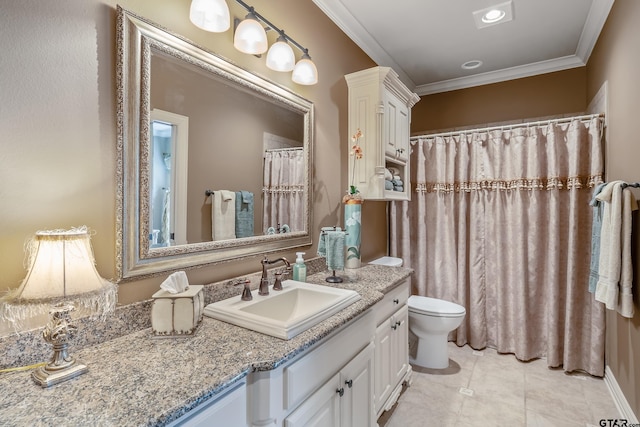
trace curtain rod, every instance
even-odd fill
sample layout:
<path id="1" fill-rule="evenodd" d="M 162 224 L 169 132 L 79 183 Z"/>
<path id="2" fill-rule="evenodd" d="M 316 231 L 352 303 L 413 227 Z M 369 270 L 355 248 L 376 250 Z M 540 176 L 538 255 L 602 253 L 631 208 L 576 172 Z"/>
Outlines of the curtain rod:
<path id="1" fill-rule="evenodd" d="M 297 150 L 303 150 L 303 147 L 289 147 L 287 148 L 277 148 L 267 149 L 264 151 L 269 152 L 288 151 Z"/>
<path id="2" fill-rule="evenodd" d="M 532 127 L 551 124 L 566 123 L 575 120 L 588 121 L 596 117 L 603 117 L 605 114 L 588 114 L 590 115 L 585 115 L 562 118 L 553 119 L 530 122 L 517 123 L 499 126 L 495 126 L 489 127 L 464 130 L 451 131 L 447 132 L 428 134 L 418 135 L 410 137 L 410 141 L 414 142 L 421 138 L 441 137 L 465 134 L 477 132 L 486 132 L 494 130 L 510 130 L 516 128 Z"/>

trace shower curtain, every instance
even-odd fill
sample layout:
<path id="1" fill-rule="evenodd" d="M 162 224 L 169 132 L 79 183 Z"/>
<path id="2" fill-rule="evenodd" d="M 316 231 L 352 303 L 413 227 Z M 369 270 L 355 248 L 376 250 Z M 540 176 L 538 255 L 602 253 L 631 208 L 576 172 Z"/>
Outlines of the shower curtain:
<path id="1" fill-rule="evenodd" d="M 467 344 L 476 349 L 491 347 L 502 353 L 513 353 L 520 361 L 546 357 L 549 367 L 562 367 L 566 371 L 583 370 L 598 377 L 604 375 L 604 309 L 588 291 L 591 221 L 590 201 L 593 186 L 602 181 L 601 119 L 595 115 L 586 118 L 530 124 L 508 129 L 491 129 L 413 138 L 412 180 L 416 185 L 411 202 L 395 202 L 390 206 L 392 254 L 403 258 L 407 266 L 414 269 L 413 293 L 452 301 L 464 306 L 467 312 L 464 322 L 450 337 L 459 345 Z"/>
<path id="2" fill-rule="evenodd" d="M 291 149 L 282 149 L 266 150 L 264 162 L 263 197 L 264 201 L 263 218 L 263 231 L 265 234 L 270 227 L 289 225 L 290 231 L 304 231 L 304 153 L 302 148 L 293 148 Z"/>

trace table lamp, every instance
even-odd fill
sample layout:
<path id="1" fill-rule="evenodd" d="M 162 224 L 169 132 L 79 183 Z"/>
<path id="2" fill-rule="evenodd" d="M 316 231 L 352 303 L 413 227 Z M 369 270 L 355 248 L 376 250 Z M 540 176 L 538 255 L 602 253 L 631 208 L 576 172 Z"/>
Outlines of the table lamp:
<path id="1" fill-rule="evenodd" d="M 70 313 L 75 309 L 74 303 L 83 307 L 93 316 L 104 316 L 114 310 L 117 297 L 117 288 L 115 284 L 101 277 L 96 269 L 88 230 L 85 226 L 66 230 L 39 231 L 26 243 L 28 273 L 18 289 L 10 291 L 0 299 L 0 319 L 9 321 L 18 326 L 26 319 L 49 312 L 50 319 L 42 333 L 45 340 L 53 346 L 53 355 L 48 363 L 32 372 L 32 377 L 37 384 L 46 387 L 65 381 L 87 372 L 87 367 L 70 356 L 68 350 L 69 342 L 75 334 L 77 327 L 73 325 Z"/>

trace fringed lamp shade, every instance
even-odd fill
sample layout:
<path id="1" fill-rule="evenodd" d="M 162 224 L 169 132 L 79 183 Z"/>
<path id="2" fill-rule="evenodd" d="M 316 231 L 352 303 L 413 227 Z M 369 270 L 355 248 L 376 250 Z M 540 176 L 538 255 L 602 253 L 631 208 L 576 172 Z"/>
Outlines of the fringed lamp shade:
<path id="1" fill-rule="evenodd" d="M 34 316 L 48 313 L 52 304 L 71 301 L 76 305 L 84 307 L 93 315 L 104 316 L 115 308 L 117 293 L 116 285 L 101 277 L 95 267 L 89 232 L 85 226 L 68 230 L 39 231 L 26 245 L 28 272 L 20 287 L 10 292 L 2 299 L 4 303 L 0 309 L 2 318 L 17 323 Z"/>
<path id="2" fill-rule="evenodd" d="M 18 289 L 9 293 L 0 300 L 0 320 L 8 320 L 17 327 L 26 319 L 46 313 L 50 313 L 50 319 L 42 333 L 44 339 L 53 346 L 53 355 L 48 363 L 32 372 L 32 377 L 37 384 L 46 387 L 65 381 L 87 372 L 87 367 L 76 360 L 68 352 L 69 343 L 78 328 L 72 322 L 70 314 L 74 309 L 74 304 L 82 306 L 88 310 L 90 315 L 103 317 L 115 308 L 117 293 L 116 285 L 102 278 L 96 270 L 90 242 L 90 237 L 86 226 L 69 230 L 40 231 L 26 244 L 28 274 Z"/>

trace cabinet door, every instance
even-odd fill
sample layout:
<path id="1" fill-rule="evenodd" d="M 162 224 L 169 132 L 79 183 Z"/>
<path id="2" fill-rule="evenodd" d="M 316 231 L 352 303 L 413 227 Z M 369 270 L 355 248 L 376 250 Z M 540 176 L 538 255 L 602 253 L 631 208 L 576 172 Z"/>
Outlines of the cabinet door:
<path id="1" fill-rule="evenodd" d="M 398 107 L 396 122 L 397 120 L 396 153 L 396 158 L 401 161 L 408 161 L 410 152 L 409 149 L 409 133 L 410 125 L 409 110 L 407 106 L 402 104 Z M 407 175 L 406 179 L 408 179 Z"/>
<path id="2" fill-rule="evenodd" d="M 284 420 L 284 427 L 335 427 L 340 425 L 340 395 L 339 391 L 341 387 L 339 372 L 319 389 L 315 392 Z M 344 387 L 342 392 L 344 395 Z"/>
<path id="3" fill-rule="evenodd" d="M 225 393 L 220 397 L 210 402 L 206 402 L 178 419 L 169 424 L 169 427 L 206 427 L 214 425 L 237 426 L 247 426 L 247 410 L 246 387 L 245 383 L 243 382 Z"/>
<path id="4" fill-rule="evenodd" d="M 402 105 L 398 99 L 390 93 L 386 93 L 384 99 L 385 106 L 384 111 L 384 128 L 383 141 L 385 148 L 385 154 L 392 157 L 396 157 L 398 146 L 398 137 L 400 133 L 399 127 L 402 125 L 399 121 L 399 112 L 402 107 Z"/>
<path id="5" fill-rule="evenodd" d="M 404 306 L 395 313 L 392 317 L 393 326 L 395 327 L 391 336 L 391 382 L 392 388 L 401 382 L 408 368 L 408 306 Z"/>
<path id="6" fill-rule="evenodd" d="M 374 359 L 374 380 L 375 410 L 378 415 L 382 412 L 384 405 L 392 390 L 391 377 L 392 374 L 391 367 L 392 337 L 391 318 L 389 318 L 380 324 L 376 330 L 375 338 Z"/>
<path id="7" fill-rule="evenodd" d="M 370 427 L 375 425 L 375 419 L 373 401 L 373 344 L 370 344 L 363 350 L 348 364 L 341 371 L 341 383 L 340 387 L 344 387 L 344 393 L 341 399 L 341 427 Z"/>

